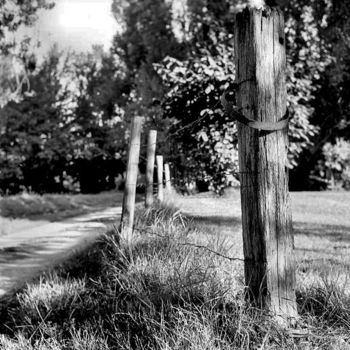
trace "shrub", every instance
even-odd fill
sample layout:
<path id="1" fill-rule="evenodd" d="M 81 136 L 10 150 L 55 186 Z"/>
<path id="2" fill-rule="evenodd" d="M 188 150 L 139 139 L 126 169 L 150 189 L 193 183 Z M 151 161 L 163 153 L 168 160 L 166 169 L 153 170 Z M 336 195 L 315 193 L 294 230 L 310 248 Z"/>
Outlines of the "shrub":
<path id="1" fill-rule="evenodd" d="M 323 147 L 322 152 L 323 156 L 323 160 L 320 160 L 313 174 L 328 182 L 328 187 L 332 189 L 341 188 L 350 189 L 350 142 L 345 140 L 342 138 L 337 138 L 334 144 L 330 143 L 326 143 Z"/>

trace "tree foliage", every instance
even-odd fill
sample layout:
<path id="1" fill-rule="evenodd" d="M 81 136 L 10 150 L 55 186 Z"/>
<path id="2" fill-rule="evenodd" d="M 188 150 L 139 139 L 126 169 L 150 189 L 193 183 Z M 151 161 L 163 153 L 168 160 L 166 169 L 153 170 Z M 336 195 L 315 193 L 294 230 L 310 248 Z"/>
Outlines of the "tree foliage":
<path id="1" fill-rule="evenodd" d="M 312 172 L 311 178 L 312 178 L 324 183 L 324 187 L 330 189 L 341 188 L 350 189 L 350 142 L 345 140 L 342 138 L 337 138 L 334 144 L 328 142 L 323 145 L 322 150 L 322 157 L 318 159 L 317 164 Z"/>
<path id="2" fill-rule="evenodd" d="M 158 149 L 173 166 L 176 178 L 183 182 L 196 181 L 218 192 L 238 181 L 237 131 L 235 123 L 224 114 L 219 98 L 224 91 L 229 91 L 233 103 L 235 99 L 235 76 L 233 34 L 235 13 L 247 4 L 242 0 L 206 0 L 184 1 L 151 0 L 139 1 L 113 0 L 112 13 L 122 27 L 116 34 L 109 55 L 97 48 L 88 54 L 72 54 L 65 57 L 54 51 L 39 67 L 23 42 L 22 56 L 16 55 L 0 62 L 3 77 L 0 86 L 4 91 L 12 91 L 16 83 L 15 75 L 7 75 L 8 67 L 13 66 L 13 57 L 28 68 L 31 91 L 19 90 L 20 99 L 9 102 L 1 111 L 1 141 L 0 164 L 2 168 L 0 188 L 15 192 L 23 188 L 31 188 L 38 192 L 77 190 L 89 192 L 113 187 L 117 171 L 122 171 L 126 153 L 129 122 L 134 115 L 145 116 L 144 136 L 150 127 L 158 130 Z M 350 1 L 338 2 L 334 0 L 291 0 L 285 9 L 286 31 L 288 108 L 292 118 L 290 125 L 289 165 L 291 169 L 292 189 L 306 189 L 310 184 L 310 175 L 322 181 L 327 180 L 327 169 L 331 167 L 328 158 L 349 140 L 350 43 Z M 0 9 L 6 9 L 0 17 L 6 25 L 0 34 L 16 29 L 21 23 L 30 24 L 37 9 L 50 7 L 48 1 L 33 2 L 17 1 L 12 9 L 19 16 L 11 17 L 7 1 L 0 2 Z M 3 52 L 11 47 L 0 40 Z M 142 151 L 142 164 L 146 154 Z"/>
<path id="3" fill-rule="evenodd" d="M 38 0 L 34 1 L 28 0 L 2 0 L 0 3 L 0 107 L 4 106 L 8 101 L 18 99 L 20 95 L 20 90 L 25 86 L 29 89 L 27 74 L 35 69 L 35 63 L 34 56 L 29 51 L 30 37 L 26 37 L 19 43 L 10 35 L 17 31 L 22 26 L 29 26 L 33 24 L 37 18 L 37 14 L 40 9 L 50 9 L 54 6 L 54 2 L 47 0 Z"/>
<path id="4" fill-rule="evenodd" d="M 124 30 L 115 36 L 112 48 L 112 52 L 117 55 L 125 65 L 127 71 L 126 80 L 129 82 L 132 92 L 129 96 L 129 102 L 135 110 L 140 109 L 143 115 L 148 115 L 148 108 L 154 107 L 154 100 L 160 100 L 164 93 L 159 77 L 155 73 L 153 63 L 161 62 L 166 56 L 170 55 L 176 58 L 183 57 L 184 49 L 176 39 L 171 26 L 172 15 L 169 2 L 162 0 L 127 1 L 119 0 L 114 0 L 112 8 L 114 14 L 123 25 Z"/>
<path id="5" fill-rule="evenodd" d="M 237 143 L 235 126 L 223 113 L 218 102 L 220 94 L 226 89 L 231 90 L 234 98 L 234 63 L 232 40 L 235 14 L 245 6 L 245 1 L 226 1 L 201 0 L 181 2 L 184 6 L 180 16 L 169 6 L 170 2 L 148 0 L 147 5 L 158 4 L 151 12 L 153 18 L 145 10 L 144 4 L 134 2 L 128 7 L 128 2 L 114 0 L 115 17 L 123 18 L 124 29 L 115 42 L 115 52 L 120 55 L 134 76 L 130 76 L 137 102 L 134 106 L 142 115 L 147 115 L 153 98 L 160 99 L 160 109 L 151 111 L 156 119 L 165 118 L 169 129 L 165 131 L 165 137 L 171 141 L 164 151 L 182 176 L 206 181 L 211 187 L 221 191 L 222 187 L 232 182 L 232 177 L 237 171 Z M 309 160 L 311 156 L 321 157 L 322 147 L 327 140 L 334 140 L 336 135 L 341 134 L 345 137 L 348 94 L 346 70 L 348 66 L 348 20 L 349 2 L 340 3 L 330 0 L 315 1 L 305 0 L 301 1 L 291 0 L 285 9 L 287 49 L 287 74 L 288 108 L 292 118 L 290 126 L 289 166 L 292 170 L 292 183 L 300 183 L 300 174 L 305 184 L 315 162 Z M 146 64 L 151 75 L 146 75 L 144 81 L 155 82 L 152 88 L 139 89 Z M 161 43 L 161 54 L 150 52 Z M 157 74 L 149 67 L 152 63 Z M 341 12 L 340 22 L 336 17 Z M 178 23 L 174 26 L 174 17 Z M 163 33 L 168 39 L 164 41 Z"/>
<path id="6" fill-rule="evenodd" d="M 54 6 L 54 2 L 47 0 L 2 0 L 0 3 L 0 52 L 5 53 L 15 44 L 12 42 L 8 41 L 8 33 L 16 31 L 22 24 L 28 26 L 33 24 L 37 18 L 37 14 L 38 10 L 43 9 L 49 9 Z"/>
<path id="7" fill-rule="evenodd" d="M 31 89 L 30 93 L 24 92 L 21 101 L 11 101 L 2 109 L 0 147 L 1 188 L 3 192 L 14 193 L 24 189 L 42 192 L 60 192 L 72 190 L 79 190 L 83 192 L 95 192 L 109 188 L 114 188 L 114 176 L 123 171 L 122 159 L 125 148 L 125 136 L 122 112 L 117 109 L 114 102 L 115 82 L 112 78 L 115 73 L 115 66 L 111 57 L 105 55 L 99 50 L 87 55 L 83 54 L 63 55 L 54 47 L 38 70 L 29 77 Z"/>
<path id="8" fill-rule="evenodd" d="M 0 168 L 7 171 L 2 171 L 2 187 L 10 192 L 16 192 L 25 187 L 30 187 L 34 180 L 39 186 L 33 190 L 40 192 L 46 188 L 52 191 L 56 190 L 54 178 L 57 176 L 64 159 L 68 134 L 59 128 L 60 118 L 59 110 L 56 106 L 60 102 L 57 98 L 60 87 L 58 76 L 58 56 L 52 51 L 38 73 L 30 77 L 32 92 L 24 94 L 22 101 L 18 102 L 14 101 L 9 102 L 1 111 L 1 159 Z"/>
<path id="9" fill-rule="evenodd" d="M 167 131 L 172 143 L 169 154 L 171 160 L 180 173 L 180 177 L 207 183 L 208 187 L 219 192 L 236 181 L 234 175 L 237 171 L 237 145 L 236 128 L 234 122 L 227 117 L 223 111 L 220 102 L 220 96 L 226 90 L 234 87 L 234 73 L 232 35 L 214 26 L 212 21 L 211 27 L 208 33 L 207 45 L 202 47 L 196 46 L 197 55 L 193 55 L 182 61 L 168 57 L 160 64 L 156 65 L 157 70 L 168 90 L 163 102 L 163 117 L 172 121 L 171 128 Z"/>
<path id="10" fill-rule="evenodd" d="M 158 72 L 169 89 L 166 95 L 164 105 L 164 116 L 174 120 L 174 127 L 186 130 L 177 135 L 176 141 L 178 152 L 186 154 L 185 158 L 192 167 L 192 175 L 208 182 L 211 187 L 221 191 L 222 187 L 232 182 L 232 177 L 237 170 L 237 140 L 235 126 L 224 114 L 218 102 L 223 91 L 227 89 L 232 93 L 234 101 L 234 55 L 232 41 L 234 12 L 240 9 L 241 3 L 218 5 L 207 1 L 207 6 L 195 6 L 190 17 L 192 32 L 188 37 L 193 37 L 192 47 L 187 59 L 181 61 L 168 58 L 164 60 L 162 65 L 157 64 Z M 325 42 L 321 37 L 316 18 L 316 12 L 311 6 L 293 3 L 286 15 L 288 108 L 292 118 L 289 130 L 290 141 L 289 154 L 289 167 L 297 167 L 301 153 L 313 144 L 313 140 L 318 131 L 317 125 L 312 125 L 311 120 L 314 110 L 314 103 L 321 76 L 331 62 L 331 57 Z"/>

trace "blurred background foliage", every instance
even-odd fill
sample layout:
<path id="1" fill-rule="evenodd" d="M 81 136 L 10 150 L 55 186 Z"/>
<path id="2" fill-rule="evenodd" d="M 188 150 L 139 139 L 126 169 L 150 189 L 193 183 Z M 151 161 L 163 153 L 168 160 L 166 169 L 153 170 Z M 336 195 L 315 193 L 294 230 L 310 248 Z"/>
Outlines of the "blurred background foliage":
<path id="1" fill-rule="evenodd" d="M 145 116 L 144 129 L 158 128 L 158 150 L 171 164 L 174 179 L 180 188 L 190 183 L 196 183 L 199 189 L 210 189 L 221 193 L 225 187 L 237 184 L 238 161 L 236 125 L 224 114 L 219 99 L 224 90 L 235 92 L 235 72 L 233 43 L 235 14 L 245 6 L 245 1 L 216 0 L 114 0 L 110 10 L 122 29 L 116 33 L 109 53 L 97 46 L 89 53 L 60 52 L 55 45 L 41 63 L 24 43 L 10 43 L 6 41 L 6 31 L 14 31 L 22 23 L 29 25 L 35 18 L 36 11 L 41 7 L 50 8 L 51 4 L 45 1 L 25 2 L 17 8 L 6 11 L 6 1 L 0 2 L 0 51 L 1 55 L 0 76 L 0 192 L 15 193 L 27 190 L 38 192 L 95 192 L 113 188 L 125 169 L 129 124 L 132 117 L 138 115 Z M 350 146 L 349 142 L 350 64 L 350 1 L 320 0 L 292 0 L 284 10 L 286 26 L 288 108 L 293 117 L 289 130 L 290 141 L 289 152 L 290 186 L 291 190 L 304 190 L 349 187 Z M 144 168 L 146 148 L 142 148 L 140 171 Z M 9 67 L 18 67 L 12 73 Z"/>

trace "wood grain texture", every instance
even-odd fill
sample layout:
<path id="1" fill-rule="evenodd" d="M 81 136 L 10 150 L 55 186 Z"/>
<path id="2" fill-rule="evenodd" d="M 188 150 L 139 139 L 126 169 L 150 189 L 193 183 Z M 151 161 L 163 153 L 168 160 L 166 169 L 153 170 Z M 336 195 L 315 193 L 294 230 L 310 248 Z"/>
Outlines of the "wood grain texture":
<path id="1" fill-rule="evenodd" d="M 133 230 L 134 215 L 135 207 L 136 190 L 138 171 L 140 149 L 141 135 L 143 117 L 136 117 L 132 120 L 131 127 L 131 133 L 129 147 L 128 159 L 126 176 L 126 180 L 124 192 L 122 211 L 120 227 L 121 236 L 128 242 L 131 242 Z"/>
<path id="2" fill-rule="evenodd" d="M 239 155 L 239 162 L 241 177 L 241 192 L 243 233 L 245 264 L 245 278 L 252 298 L 258 305 L 267 307 L 273 314 L 281 316 L 283 320 L 293 319 L 297 317 L 295 294 L 295 265 L 293 255 L 294 244 L 292 230 L 290 202 L 288 188 L 287 150 L 288 141 L 287 129 L 271 132 L 258 131 L 238 123 Z M 237 15 L 235 27 L 235 45 L 238 89 L 237 94 L 237 106 L 246 117 L 264 122 L 276 122 L 285 116 L 287 98 L 285 77 L 286 63 L 283 13 L 278 9 L 267 8 L 262 10 L 247 9 Z"/>
<path id="3" fill-rule="evenodd" d="M 153 203 L 153 193 L 154 189 L 153 183 L 154 177 L 155 155 L 156 151 L 157 131 L 155 130 L 149 130 L 148 139 L 147 150 L 147 154 L 146 177 L 146 187 L 145 206 L 146 208 L 150 207 Z"/>

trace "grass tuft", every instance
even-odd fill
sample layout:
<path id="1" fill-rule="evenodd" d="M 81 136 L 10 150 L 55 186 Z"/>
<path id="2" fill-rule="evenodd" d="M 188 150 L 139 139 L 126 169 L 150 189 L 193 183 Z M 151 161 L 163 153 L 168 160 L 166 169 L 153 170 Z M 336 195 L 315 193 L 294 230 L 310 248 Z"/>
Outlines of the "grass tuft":
<path id="1" fill-rule="evenodd" d="M 242 349 L 347 349 L 350 331 L 349 295 L 346 288 L 340 288 L 330 279 L 324 278 L 323 283 L 298 287 L 298 302 L 301 318 L 300 323 L 309 330 L 309 335 L 300 339 L 294 338 L 274 324 L 264 312 L 253 308 L 246 303 L 242 281 L 242 262 L 225 258 L 231 251 L 228 242 L 213 235 L 209 235 L 175 208 L 155 206 L 147 210 L 140 210 L 137 215 L 134 240 L 131 246 L 120 240 L 116 232 L 108 235 L 89 250 L 76 257 L 65 266 L 29 285 L 15 296 L 2 310 L 0 316 L 3 321 L 1 327 L 0 348 L 21 350 L 28 349 L 86 349 L 91 350 L 130 349 L 215 350 Z"/>

